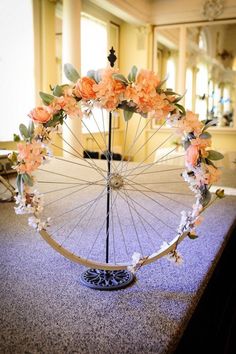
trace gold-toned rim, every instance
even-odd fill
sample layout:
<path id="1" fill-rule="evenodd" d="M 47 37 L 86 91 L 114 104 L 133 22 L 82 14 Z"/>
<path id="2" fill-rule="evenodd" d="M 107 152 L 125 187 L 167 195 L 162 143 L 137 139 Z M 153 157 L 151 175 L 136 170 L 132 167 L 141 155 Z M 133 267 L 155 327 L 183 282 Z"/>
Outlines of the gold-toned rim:
<path id="1" fill-rule="evenodd" d="M 74 254 L 66 249 L 60 245 L 48 234 L 46 230 L 41 230 L 39 233 L 46 242 L 55 250 L 66 258 L 74 262 L 85 266 L 89 268 L 101 269 L 106 270 L 122 270 L 126 269 L 130 266 L 133 264 L 125 263 L 116 264 L 112 263 L 98 262 L 93 260 L 84 258 Z M 187 236 L 188 232 L 186 232 L 179 236 L 175 237 L 168 245 L 165 249 L 158 252 L 146 258 L 142 264 L 142 265 L 146 265 L 151 263 L 163 257 L 176 248 L 177 243 L 178 244 Z"/>

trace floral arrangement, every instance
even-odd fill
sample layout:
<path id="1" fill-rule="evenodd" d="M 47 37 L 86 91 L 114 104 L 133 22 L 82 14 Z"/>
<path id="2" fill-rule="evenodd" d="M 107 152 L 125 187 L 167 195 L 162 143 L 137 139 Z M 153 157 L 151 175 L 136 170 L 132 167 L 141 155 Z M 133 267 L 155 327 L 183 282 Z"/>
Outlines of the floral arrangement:
<path id="1" fill-rule="evenodd" d="M 21 136 L 24 142 L 18 142 L 18 151 L 9 156 L 17 172 L 17 184 L 18 194 L 16 198 L 17 207 L 15 209 L 17 214 L 31 214 L 28 223 L 38 231 L 45 229 L 51 220 L 41 220 L 41 215 L 43 208 L 43 196 L 33 189 L 35 178 L 32 173 L 50 158 L 49 146 L 54 134 L 58 132 L 66 119 L 80 119 L 85 115 L 89 115 L 92 108 L 96 106 L 112 111 L 122 108 L 126 122 L 130 120 L 134 113 L 138 113 L 145 118 L 150 117 L 161 121 L 165 121 L 167 125 L 173 128 L 181 138 L 185 151 L 185 158 L 186 168 L 182 175 L 184 179 L 195 194 L 196 198 L 192 211 L 188 212 L 183 211 L 177 234 L 180 238 L 184 234 L 193 239 L 197 237 L 195 229 L 202 219 L 201 214 L 213 201 L 209 189 L 212 183 L 216 182 L 220 175 L 220 170 L 214 165 L 214 161 L 224 158 L 222 154 L 210 149 L 211 143 L 211 136 L 207 129 L 211 126 L 212 122 L 206 123 L 199 120 L 197 115 L 190 111 L 186 112 L 183 106 L 179 104 L 182 96 L 169 89 L 162 88 L 166 80 L 161 81 L 154 72 L 142 69 L 138 71 L 137 67 L 133 66 L 127 78 L 116 69 L 110 67 L 96 71 L 90 70 L 85 77 L 80 77 L 73 65 L 67 64 L 65 68 L 65 75 L 72 83 L 53 87 L 50 94 L 41 92 L 42 106 L 34 108 L 29 114 L 30 120 L 29 126 L 20 125 Z M 135 271 L 144 263 L 146 258 L 142 258 L 140 254 L 134 253 L 132 263 L 131 270 Z M 176 248 L 168 253 L 168 258 L 178 263 L 182 260 Z M 221 198 L 225 195 L 222 190 L 217 190 L 215 199 Z M 16 140 L 20 140 L 20 136 L 16 136 Z"/>

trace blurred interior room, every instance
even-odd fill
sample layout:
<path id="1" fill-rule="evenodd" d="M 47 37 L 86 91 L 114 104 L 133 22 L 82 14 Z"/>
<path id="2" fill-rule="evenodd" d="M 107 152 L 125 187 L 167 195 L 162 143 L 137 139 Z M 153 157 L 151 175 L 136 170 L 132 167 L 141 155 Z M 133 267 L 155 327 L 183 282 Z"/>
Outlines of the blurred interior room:
<path id="1" fill-rule="evenodd" d="M 236 326 L 235 288 L 232 271 L 235 266 L 233 250 L 235 246 L 236 174 L 236 0 L 49 0 L 0 0 L 0 95 L 1 99 L 0 134 L 0 217 L 2 293 L 0 331 L 0 352 L 8 354 L 38 353 L 59 354 L 68 353 L 113 354 L 138 353 L 200 353 L 236 353 L 233 333 Z M 185 147 L 182 137 L 162 118 L 137 111 L 125 114 L 121 106 L 112 110 L 112 128 L 109 113 L 95 104 L 91 114 L 89 102 L 80 119 L 68 119 L 50 140 L 50 149 L 53 160 L 51 174 L 47 177 L 48 164 L 37 172 L 37 182 L 28 180 L 28 184 L 35 182 L 48 197 L 46 205 L 50 205 L 53 220 L 56 208 L 65 210 L 64 214 L 57 212 L 57 227 L 50 236 L 44 235 L 51 248 L 28 226 L 26 216 L 15 215 L 13 202 L 19 185 L 16 179 L 16 170 L 9 159 L 29 132 L 19 128 L 20 124 L 28 127 L 33 108 L 42 106 L 41 92 L 60 97 L 56 90 L 63 90 L 69 82 L 64 70 L 65 64 L 71 63 L 81 77 L 89 76 L 110 65 L 108 58 L 111 48 L 115 50 L 116 59 L 113 67 L 123 75 L 117 78 L 126 84 L 133 67 L 156 73 L 166 96 L 176 94 L 178 99 L 174 102 L 181 112 L 195 112 L 201 124 L 209 126 L 204 138 L 211 139 L 211 149 L 224 155 L 223 159 L 215 157 L 212 165 L 220 170 L 221 180 L 211 182 L 205 197 L 211 199 L 210 193 L 225 193 L 225 198 L 216 202 L 206 213 L 206 217 L 195 240 L 187 240 L 180 245 L 180 251 L 187 254 L 183 265 L 174 269 L 162 259 L 141 269 L 138 282 L 126 289 L 112 292 L 92 290 L 82 286 L 78 280 L 82 267 L 74 256 L 81 252 L 85 266 L 91 266 L 88 259 L 96 259 L 95 251 L 86 249 L 86 243 L 84 251 L 71 247 L 65 252 L 60 250 L 73 235 L 78 225 L 73 213 L 71 229 L 67 229 L 63 217 L 70 205 L 79 201 L 80 196 L 72 186 L 76 179 L 88 187 L 94 177 L 98 186 L 108 163 L 109 172 L 105 186 L 104 199 L 113 190 L 111 200 L 104 206 L 93 188 L 81 192 L 82 208 L 94 198 L 94 209 L 83 222 L 81 232 L 98 251 L 98 261 L 102 263 L 105 246 L 100 232 L 106 223 L 106 237 L 109 230 L 109 206 L 115 205 L 115 195 L 120 198 L 119 211 L 115 207 L 110 220 L 110 257 L 116 266 L 119 254 L 124 262 L 121 247 L 132 256 L 138 248 L 143 256 L 138 264 L 145 262 L 145 251 L 155 258 L 157 249 L 151 249 L 148 231 L 154 232 L 156 226 L 153 217 L 161 219 L 164 234 L 171 239 L 168 228 L 174 226 L 174 219 L 189 202 L 189 188 L 182 187 L 181 169 L 185 166 Z M 167 211 L 159 213 L 152 204 L 158 193 Z M 123 231 L 136 239 L 135 244 L 123 241 Z M 61 179 L 73 174 L 71 183 L 53 178 L 57 172 Z M 148 174 L 157 165 L 161 173 L 157 180 L 154 174 Z M 114 238 L 114 226 L 117 221 L 120 241 Z M 58 245 L 51 241 L 59 229 Z M 62 254 L 78 263 L 73 263 L 55 252 L 52 247 Z M 100 230 L 94 240 L 90 235 L 95 229 Z M 96 226 L 95 214 L 104 223 Z M 123 195 L 120 191 L 125 183 L 127 190 Z M 137 199 L 133 196 L 135 192 L 143 193 Z M 110 167 L 115 169 L 111 180 Z M 189 252 L 187 243 L 194 244 Z M 173 217 L 165 216 L 173 210 Z M 144 243 L 140 245 L 139 234 Z"/>

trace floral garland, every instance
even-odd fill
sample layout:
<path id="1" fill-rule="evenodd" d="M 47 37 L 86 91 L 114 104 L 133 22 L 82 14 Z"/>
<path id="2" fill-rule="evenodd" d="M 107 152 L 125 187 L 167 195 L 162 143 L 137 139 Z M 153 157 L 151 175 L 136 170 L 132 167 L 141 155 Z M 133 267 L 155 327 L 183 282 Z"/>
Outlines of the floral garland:
<path id="1" fill-rule="evenodd" d="M 110 67 L 96 71 L 90 70 L 85 77 L 80 77 L 73 65 L 65 64 L 65 75 L 72 83 L 51 88 L 52 94 L 40 92 L 43 105 L 35 108 L 29 113 L 30 123 L 28 127 L 22 124 L 18 127 L 24 141 L 17 144 L 18 151 L 11 154 L 10 158 L 17 172 L 17 184 L 18 194 L 16 198 L 17 206 L 15 210 L 17 214 L 31 214 L 29 224 L 38 231 L 46 229 L 49 224 L 50 220 L 41 220 L 40 216 L 43 210 L 43 196 L 36 191 L 32 191 L 35 181 L 33 173 L 41 165 L 47 161 L 51 154 L 49 148 L 55 133 L 59 132 L 63 123 L 67 119 L 80 119 L 85 115 L 90 115 L 91 109 L 95 106 L 111 111 L 123 109 L 125 122 L 131 119 L 134 113 L 138 113 L 145 118 L 148 116 L 161 122 L 165 121 L 168 126 L 173 128 L 180 135 L 185 151 L 185 160 L 186 168 L 182 175 L 184 180 L 188 183 L 191 190 L 195 193 L 196 201 L 191 212 L 182 211 L 182 216 L 177 232 L 179 237 L 185 233 L 193 240 L 197 237 L 195 230 L 196 226 L 200 223 L 202 218 L 200 214 L 212 203 L 210 189 L 211 184 L 217 181 L 220 175 L 220 171 L 212 161 L 222 159 L 223 155 L 213 150 L 209 149 L 211 145 L 211 136 L 207 130 L 214 122 L 205 123 L 199 120 L 197 115 L 190 111 L 186 112 L 183 106 L 178 103 L 183 97 L 169 89 L 162 89 L 166 80 L 161 81 L 156 74 L 152 71 L 142 69 L 138 71 L 137 67 L 133 66 L 127 78 L 116 69 Z M 142 266 L 147 257 L 142 258 L 140 254 L 134 253 L 130 270 L 134 271 Z M 176 248 L 167 255 L 170 260 L 181 263 L 181 257 Z M 216 190 L 216 198 L 223 198 L 224 190 Z M 20 137 L 16 135 L 14 140 L 19 141 Z M 167 244 L 163 244 L 161 248 L 165 248 Z"/>

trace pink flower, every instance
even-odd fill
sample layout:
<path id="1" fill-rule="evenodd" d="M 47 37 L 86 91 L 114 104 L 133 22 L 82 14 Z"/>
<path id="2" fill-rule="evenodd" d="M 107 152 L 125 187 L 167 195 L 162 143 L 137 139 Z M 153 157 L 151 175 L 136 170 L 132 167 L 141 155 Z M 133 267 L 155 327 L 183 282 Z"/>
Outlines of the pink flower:
<path id="1" fill-rule="evenodd" d="M 37 169 L 42 163 L 44 157 L 46 152 L 45 150 L 40 143 L 33 141 L 31 142 L 33 143 L 28 143 L 24 144 L 20 143 L 17 145 L 18 150 L 18 154 L 17 158 L 18 162 L 16 169 L 18 173 L 30 173 Z"/>
<path id="2" fill-rule="evenodd" d="M 110 111 L 116 109 L 119 103 L 121 102 L 122 98 L 122 94 L 124 93 L 125 89 L 125 85 L 121 82 L 113 78 L 112 74 L 118 73 L 117 69 L 111 68 L 107 68 L 102 71 L 102 80 L 97 84 L 93 84 L 93 89 L 96 94 L 96 98 L 100 101 L 102 107 Z"/>
<path id="3" fill-rule="evenodd" d="M 208 152 L 204 149 L 207 149 L 205 148 L 211 146 L 211 139 L 207 139 L 198 138 L 194 139 L 191 139 L 191 144 L 186 151 L 186 160 L 187 164 L 189 164 L 193 166 L 195 166 L 200 155 L 203 157 L 207 157 L 208 156 Z"/>
<path id="4" fill-rule="evenodd" d="M 218 181 L 221 175 L 221 170 L 220 170 L 215 167 L 211 165 L 203 164 L 205 165 L 195 171 L 196 180 L 198 185 L 209 184 L 210 184 L 214 183 Z"/>
<path id="5" fill-rule="evenodd" d="M 200 122 L 197 115 L 190 111 L 187 111 L 186 116 L 179 120 L 178 123 L 178 129 L 179 133 L 189 133 L 193 132 L 197 134 L 198 136 L 202 131 L 203 125 L 204 124 Z"/>
<path id="6" fill-rule="evenodd" d="M 51 102 L 50 106 L 54 113 L 54 114 L 62 110 L 71 117 L 74 118 L 75 118 L 78 116 L 82 117 L 82 113 L 79 107 L 75 98 L 71 96 L 61 96 L 59 97 L 55 97 L 55 99 Z"/>
<path id="7" fill-rule="evenodd" d="M 37 107 L 32 110 L 29 114 L 29 116 L 34 122 L 41 123 L 45 123 L 49 121 L 53 117 L 52 110 L 49 108 L 51 107 L 43 106 L 41 107 Z"/>
<path id="8" fill-rule="evenodd" d="M 169 101 L 164 93 L 160 94 L 156 92 L 156 88 L 160 82 L 159 78 L 151 71 L 147 70 L 141 70 L 138 74 L 135 82 L 130 85 L 126 87 L 125 98 L 129 101 L 134 102 L 137 107 L 137 111 L 145 113 L 153 112 L 153 117 L 160 119 L 167 116 L 174 108 L 174 107 Z"/>
<path id="9" fill-rule="evenodd" d="M 195 166 L 197 163 L 199 156 L 199 150 L 197 145 L 191 145 L 187 148 L 185 157 L 187 164 L 188 164 L 192 166 Z"/>
<path id="10" fill-rule="evenodd" d="M 221 171 L 213 166 L 211 165 L 206 165 L 206 170 L 207 170 L 204 176 L 206 185 L 207 184 L 211 184 L 218 181 L 221 174 Z"/>
<path id="11" fill-rule="evenodd" d="M 142 87 L 146 86 L 151 88 L 155 88 L 156 89 L 160 82 L 159 78 L 157 76 L 153 71 L 141 69 L 138 74 L 136 79 L 136 83 L 137 85 L 141 85 Z"/>
<path id="12" fill-rule="evenodd" d="M 77 81 L 74 91 L 74 94 L 78 97 L 87 100 L 94 99 L 96 98 L 96 94 L 93 89 L 94 84 L 96 84 L 96 83 L 92 78 L 88 77 L 83 77 Z"/>

